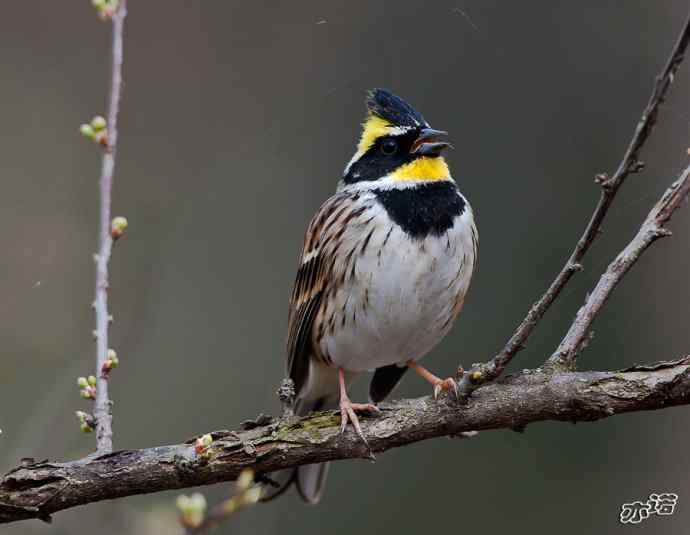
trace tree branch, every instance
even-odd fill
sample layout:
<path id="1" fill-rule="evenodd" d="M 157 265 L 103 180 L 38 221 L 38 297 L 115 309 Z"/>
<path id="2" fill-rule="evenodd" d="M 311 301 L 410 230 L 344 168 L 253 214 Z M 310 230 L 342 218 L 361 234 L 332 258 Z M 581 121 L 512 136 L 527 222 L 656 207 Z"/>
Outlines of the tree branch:
<path id="1" fill-rule="evenodd" d="M 111 404 L 108 393 L 107 369 L 106 364 L 109 346 L 108 341 L 108 332 L 110 321 L 110 315 L 108 311 L 108 295 L 109 281 L 108 266 L 113 244 L 113 237 L 111 233 L 111 207 L 112 189 L 118 136 L 117 123 L 122 85 L 123 39 L 124 21 L 127 13 L 126 0 L 120 0 L 118 7 L 112 17 L 112 67 L 109 103 L 107 118 L 107 133 L 100 180 L 100 214 L 99 247 L 96 257 L 96 277 L 94 306 L 96 319 L 96 327 L 95 332 L 97 348 L 96 363 L 96 390 L 94 406 L 94 415 L 96 427 L 97 453 L 102 454 L 112 451 L 112 419 Z"/>
<path id="2" fill-rule="evenodd" d="M 581 261 L 601 232 L 601 226 L 618 191 L 630 173 L 639 172 L 645 166 L 639 159 L 639 154 L 656 123 L 659 107 L 664 100 L 683 59 L 690 40 L 690 12 L 661 73 L 657 76 L 654 88 L 624 155 L 613 176 L 599 175 L 594 179 L 601 185 L 601 195 L 598 203 L 583 234 L 560 272 L 540 299 L 534 303 L 503 349 L 488 363 L 475 365 L 461 380 L 459 386 L 461 393 L 466 396 L 478 387 L 499 377 L 515 355 L 524 348 L 527 341 L 539 322 L 570 280 L 574 273 L 582 269 Z"/>
<path id="3" fill-rule="evenodd" d="M 244 469 L 252 469 L 260 478 L 269 473 L 306 464 L 350 458 L 370 458 L 373 453 L 440 436 L 458 437 L 469 431 L 507 428 L 520 431 L 529 423 L 548 420 L 576 422 L 596 420 L 621 413 L 657 409 L 678 405 L 690 405 L 690 355 L 677 361 L 630 368 L 617 372 L 573 372 L 571 363 L 585 340 L 593 320 L 627 271 L 656 239 L 670 234 L 665 225 L 690 191 L 690 165 L 650 211 L 636 236 L 608 267 L 547 365 L 482 387 L 461 405 L 445 399 L 418 398 L 381 405 L 382 415 L 362 422 L 368 446 L 354 433 L 340 434 L 340 416 L 331 411 L 300 418 L 288 415 L 279 420 L 259 421 L 248 430 L 213 432 L 212 439 L 192 440 L 172 446 L 112 452 L 112 428 L 105 367 L 108 356 L 108 263 L 114 239 L 110 210 L 117 137 L 117 117 L 121 93 L 122 33 L 126 9 L 125 0 L 120 0 L 113 19 L 113 68 L 105 148 L 100 185 L 100 228 L 96 286 L 97 386 L 95 412 L 97 423 L 97 454 L 73 462 L 61 463 L 27 461 L 0 480 L 0 524 L 35 517 L 49 522 L 51 513 L 88 503 L 134 495 L 217 483 L 235 479 Z M 460 380 L 464 394 L 499 376 L 516 353 L 520 351 L 541 318 L 562 291 L 597 236 L 616 193 L 629 174 L 643 168 L 637 157 L 655 122 L 660 103 L 664 100 L 690 39 L 690 16 L 667 62 L 620 165 L 612 177 L 596 177 L 602 187 L 601 198 L 583 234 L 565 266 L 540 300 L 536 302 L 502 351 L 488 363 L 477 365 Z M 220 508 L 206 520 L 214 522 L 224 510 Z"/>
<path id="4" fill-rule="evenodd" d="M 43 462 L 22 466 L 8 473 L 0 482 L 0 524 L 31 518 L 47 519 L 54 512 L 98 501 L 166 490 L 212 484 L 235 479 L 243 469 L 250 468 L 260 475 L 305 464 L 352 458 L 369 458 L 370 450 L 353 432 L 339 434 L 340 419 L 336 412 L 326 412 L 299 419 L 294 417 L 238 432 L 221 431 L 213 433 L 214 440 L 204 457 L 195 454 L 193 440 L 177 445 L 137 450 L 126 450 L 66 463 Z M 470 430 L 506 429 L 522 430 L 529 423 L 548 420 L 571 422 L 591 421 L 626 412 L 658 409 L 678 405 L 690 404 L 690 356 L 677 361 L 632 368 L 618 372 L 561 372 L 549 373 L 539 370 L 521 374 L 482 388 L 464 405 L 428 397 L 385 404 L 379 417 L 363 420 L 363 432 L 373 451 L 377 452 L 440 436 L 455 436 Z"/>
<path id="5" fill-rule="evenodd" d="M 673 213 L 688 196 L 690 189 L 690 164 L 681 174 L 678 180 L 666 191 L 647 216 L 636 236 L 631 241 L 608 267 L 587 299 L 585 303 L 578 312 L 566 335 L 554 353 L 549 359 L 550 364 L 570 367 L 586 340 L 591 324 L 610 296 L 615 287 L 647 248 L 658 239 L 672 234 L 664 226 L 670 219 Z"/>

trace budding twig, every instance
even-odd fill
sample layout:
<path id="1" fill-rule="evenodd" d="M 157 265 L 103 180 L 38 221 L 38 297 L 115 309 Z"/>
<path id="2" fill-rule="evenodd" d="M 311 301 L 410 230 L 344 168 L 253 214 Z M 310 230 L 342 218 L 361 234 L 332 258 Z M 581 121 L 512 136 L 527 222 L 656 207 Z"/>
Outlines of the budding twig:
<path id="1" fill-rule="evenodd" d="M 94 409 L 98 453 L 107 453 L 112 451 L 112 422 L 111 403 L 108 393 L 107 373 L 112 367 L 113 360 L 109 359 L 108 330 L 110 319 L 108 308 L 108 288 L 109 282 L 108 264 L 111 254 L 114 237 L 112 233 L 114 228 L 111 213 L 111 201 L 117 142 L 117 123 L 122 86 L 123 42 L 124 21 L 127 13 L 126 0 L 121 0 L 117 3 L 109 2 L 95 4 L 101 14 L 107 14 L 107 18 L 112 19 L 112 67 L 110 92 L 107 119 L 105 126 L 99 121 L 90 123 L 91 128 L 102 126 L 101 131 L 106 131 L 100 181 L 100 218 L 99 249 L 96 258 L 96 276 L 95 303 L 97 356 L 96 371 L 97 380 Z"/>
<path id="2" fill-rule="evenodd" d="M 213 438 L 211 434 L 206 434 L 198 438 L 197 438 L 194 444 L 195 453 L 200 456 L 203 457 L 207 456 L 209 448 L 213 442 Z"/>

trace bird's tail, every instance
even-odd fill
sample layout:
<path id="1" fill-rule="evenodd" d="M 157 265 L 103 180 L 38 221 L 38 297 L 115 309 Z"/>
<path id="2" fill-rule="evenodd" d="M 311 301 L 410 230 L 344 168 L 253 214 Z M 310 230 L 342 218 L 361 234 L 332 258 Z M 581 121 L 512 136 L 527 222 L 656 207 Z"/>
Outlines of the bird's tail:
<path id="1" fill-rule="evenodd" d="M 300 496 L 306 503 L 314 505 L 319 502 L 325 489 L 325 485 L 330 463 L 323 463 L 301 466 L 295 469 L 295 479 L 296 487 Z"/>
<path id="2" fill-rule="evenodd" d="M 318 504 L 323 494 L 330 462 L 316 464 L 306 465 L 295 468 L 288 471 L 284 471 L 279 475 L 277 488 L 272 489 L 272 491 L 264 494 L 260 500 L 263 503 L 271 501 L 283 494 L 294 483 L 300 496 L 307 504 L 314 505 Z"/>
<path id="3" fill-rule="evenodd" d="M 323 463 L 300 466 L 296 468 L 294 476 L 296 487 L 301 498 L 307 503 L 313 505 L 317 504 L 320 500 L 325 489 L 325 485 L 330 463 Z M 297 404 L 296 413 L 301 416 L 314 411 L 326 410 L 336 403 L 332 401 L 321 398 L 313 401 L 304 401 Z"/>
<path id="4" fill-rule="evenodd" d="M 280 482 L 278 488 L 260 498 L 262 502 L 266 502 L 271 501 L 281 495 L 294 483 L 301 498 L 307 503 L 311 505 L 318 504 L 323 494 L 324 490 L 330 463 L 325 463 L 313 464 L 300 466 L 289 471 L 284 471 L 283 476 L 279 478 Z M 312 402 L 298 402 L 295 408 L 295 413 L 300 416 L 306 415 L 313 411 L 326 410 L 335 403 L 325 403 L 323 399 L 319 399 Z"/>

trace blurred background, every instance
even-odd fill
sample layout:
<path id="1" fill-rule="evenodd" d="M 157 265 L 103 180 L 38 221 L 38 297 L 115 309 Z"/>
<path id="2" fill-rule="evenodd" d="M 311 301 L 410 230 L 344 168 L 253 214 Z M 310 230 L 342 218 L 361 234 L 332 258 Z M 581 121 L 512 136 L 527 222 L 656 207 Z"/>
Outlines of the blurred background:
<path id="1" fill-rule="evenodd" d="M 321 202 L 331 194 L 356 145 L 366 89 L 386 86 L 410 101 L 436 127 L 449 131 L 456 149 L 449 156 L 454 175 L 476 210 L 481 239 L 479 268 L 459 323 L 426 362 L 441 374 L 493 355 L 561 267 L 599 197 L 592 176 L 616 167 L 685 17 L 687 1 L 512 2 L 495 0 L 302 2 L 131 0 L 126 28 L 124 96 L 113 209 L 131 221 L 127 237 L 117 244 L 111 264 L 112 342 L 122 361 L 111 382 L 116 448 L 136 448 L 178 442 L 200 432 L 233 426 L 260 413 L 278 413 L 275 388 L 283 375 L 287 304 L 305 225 Z M 109 72 L 110 26 L 99 21 L 88 2 L 8 2 L 0 19 L 0 185 L 0 473 L 8 472 L 22 457 L 74 459 L 90 452 L 95 437 L 81 434 L 73 411 L 90 407 L 79 398 L 76 377 L 93 373 L 92 310 L 100 151 L 77 133 L 79 124 L 104 111 Z M 324 502 L 314 509 L 301 504 L 294 495 L 241 513 L 216 533 L 249 534 L 363 534 L 473 531 L 577 534 L 599 532 L 680 533 L 690 520 L 689 409 L 678 408 L 652 413 L 637 413 L 586 424 L 543 423 L 530 426 L 523 435 L 507 430 L 483 432 L 474 440 L 435 440 L 380 454 L 377 462 L 351 461 L 334 464 Z M 689 352 L 690 210 L 684 208 L 673 221 L 674 238 L 656 244 L 628 275 L 595 325 L 596 338 L 579 360 L 583 369 L 607 369 L 679 357 Z M 602 269 L 635 232 L 646 212 L 683 166 L 690 137 L 690 62 L 682 67 L 643 158 L 648 168 L 628 181 L 585 265 L 514 363 L 513 370 L 539 366 L 552 351 Z M 97 504 L 57 514 L 51 526 L 35 521 L 0 527 L 2 535 L 95 533 L 106 534 L 179 534 L 173 492 Z M 681 495 L 674 517 L 651 518 L 635 528 L 618 524 L 621 504 L 666 491 Z M 395 396 L 427 395 L 428 386 L 409 374 Z M 203 489 L 212 504 L 231 492 L 228 484 Z M 367 380 L 359 381 L 353 399 L 364 396 Z"/>

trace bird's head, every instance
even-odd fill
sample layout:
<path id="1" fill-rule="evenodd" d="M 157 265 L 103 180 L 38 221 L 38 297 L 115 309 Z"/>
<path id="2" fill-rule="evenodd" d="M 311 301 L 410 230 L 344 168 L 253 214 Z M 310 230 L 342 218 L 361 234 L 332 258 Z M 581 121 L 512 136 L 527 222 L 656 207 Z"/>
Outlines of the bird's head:
<path id="1" fill-rule="evenodd" d="M 433 129 L 419 113 L 399 97 L 384 89 L 374 89 L 368 94 L 366 102 L 368 112 L 363 127 L 356 153 L 346 167 L 343 178 L 343 184 L 351 184 L 359 182 L 384 181 L 388 183 L 410 181 L 419 182 L 443 180 L 450 180 L 450 174 L 447 164 L 441 154 L 444 149 L 451 146 L 446 140 L 446 132 Z"/>

